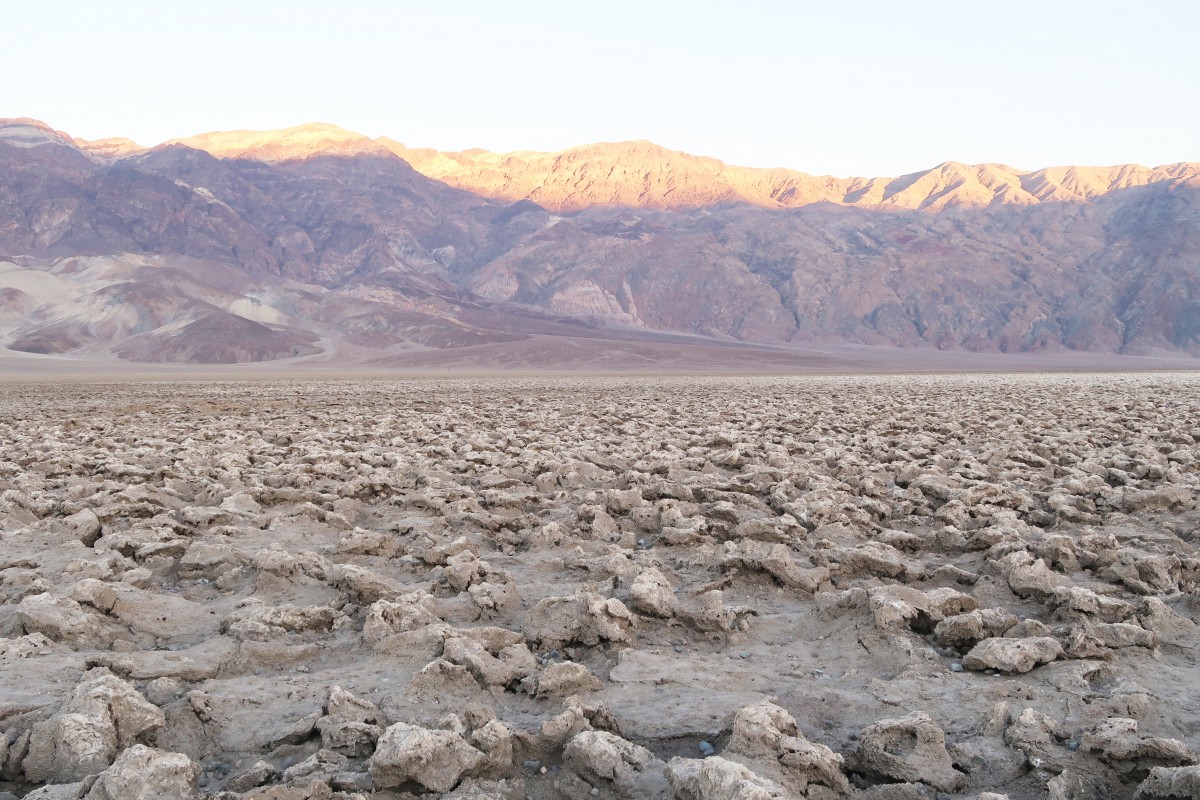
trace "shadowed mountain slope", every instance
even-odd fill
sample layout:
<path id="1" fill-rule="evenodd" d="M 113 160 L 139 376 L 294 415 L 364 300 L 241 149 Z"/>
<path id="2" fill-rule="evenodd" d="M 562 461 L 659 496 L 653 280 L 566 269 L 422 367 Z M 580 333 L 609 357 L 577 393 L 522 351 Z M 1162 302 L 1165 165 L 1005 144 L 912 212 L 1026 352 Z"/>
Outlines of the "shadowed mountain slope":
<path id="1" fill-rule="evenodd" d="M 951 164 L 900 179 L 820 179 L 780 170 L 742 170 L 641 142 L 578 148 L 558 154 L 433 153 L 319 124 L 273 132 L 208 134 L 146 150 L 126 141 L 81 142 L 32 120 L 0 123 L 0 343 L 15 351 L 67 357 L 220 363 L 280 359 L 436 362 L 438 351 L 487 345 L 508 359 L 556 336 L 592 342 L 630 336 L 670 349 L 697 343 L 674 334 L 787 348 L 802 343 L 843 343 L 982 352 L 1082 351 L 1139 355 L 1200 355 L 1200 179 L 1195 166 L 1048 169 L 1026 173 L 1004 167 Z M 505 181 L 473 183 L 461 177 L 484 167 Z"/>

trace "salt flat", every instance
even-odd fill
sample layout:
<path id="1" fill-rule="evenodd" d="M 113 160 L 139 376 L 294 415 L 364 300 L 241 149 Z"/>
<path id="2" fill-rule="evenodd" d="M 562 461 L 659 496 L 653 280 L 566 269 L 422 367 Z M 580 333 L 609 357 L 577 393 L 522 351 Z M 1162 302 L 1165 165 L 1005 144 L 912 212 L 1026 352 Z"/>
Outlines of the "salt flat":
<path id="1" fill-rule="evenodd" d="M 1200 784 L 1200 666 L 1197 662 L 1200 510 L 1200 375 L 1184 373 L 749 377 L 493 377 L 321 380 L 319 374 L 241 382 L 103 381 L 0 384 L 0 726 L 0 792 L 50 784 L 29 797 L 114 797 L 133 781 L 178 796 L 237 798 L 422 797 L 797 798 L 975 798 L 988 791 L 1024 798 L 1188 798 Z"/>

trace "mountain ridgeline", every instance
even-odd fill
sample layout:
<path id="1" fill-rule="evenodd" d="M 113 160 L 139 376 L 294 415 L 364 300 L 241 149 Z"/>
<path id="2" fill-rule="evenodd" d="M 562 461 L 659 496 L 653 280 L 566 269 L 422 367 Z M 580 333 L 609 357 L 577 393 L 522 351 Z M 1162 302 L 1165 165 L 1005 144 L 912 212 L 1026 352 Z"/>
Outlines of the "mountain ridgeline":
<path id="1" fill-rule="evenodd" d="M 714 346 L 804 346 L 843 343 L 982 352 L 1084 351 L 1133 355 L 1200 356 L 1200 164 L 1018 170 L 1000 165 L 948 164 L 897 178 L 829 178 L 782 170 L 740 168 L 639 142 L 591 145 L 554 153 L 436 152 L 318 124 L 271 132 L 210 133 L 146 149 L 125 139 L 83 142 L 32 120 L 0 120 L 0 345 L 20 354 L 202 363 L 332 358 L 401 365 L 451 349 L 478 354 L 478 363 L 521 344 L 531 351 L 581 339 L 678 347 L 707 336 Z"/>

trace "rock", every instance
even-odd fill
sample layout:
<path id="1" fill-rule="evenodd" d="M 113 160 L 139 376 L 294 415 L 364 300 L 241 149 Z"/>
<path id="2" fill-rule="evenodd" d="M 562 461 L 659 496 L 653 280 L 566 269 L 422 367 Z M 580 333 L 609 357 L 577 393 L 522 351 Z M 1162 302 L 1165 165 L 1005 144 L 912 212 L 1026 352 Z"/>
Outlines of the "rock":
<path id="1" fill-rule="evenodd" d="M 160 709 L 148 701 L 130 685 L 102 668 L 90 671 L 64 703 L 58 714 L 33 726 L 28 753 L 24 761 L 24 771 L 29 780 L 62 782 L 76 780 L 94 774 L 108 767 L 121 749 L 129 747 L 143 733 L 163 726 L 166 718 Z"/>
<path id="2" fill-rule="evenodd" d="M 562 746 L 572 737 L 579 732 L 596 729 L 619 733 L 618 727 L 604 703 L 586 702 L 578 696 L 567 697 L 564 710 L 556 716 L 543 722 L 541 728 L 543 739 L 553 746 Z"/>
<path id="3" fill-rule="evenodd" d="M 237 608 L 221 623 L 221 630 L 238 640 L 269 641 L 284 637 L 287 633 L 329 632 L 341 615 L 340 611 L 328 606 L 299 607 L 290 605 L 268 606 L 255 598 L 240 601 Z"/>
<path id="4" fill-rule="evenodd" d="M 250 516 L 261 513 L 262 509 L 258 502 L 250 495 L 244 492 L 232 494 L 223 499 L 220 505 L 222 510 L 235 514 Z"/>
<path id="5" fill-rule="evenodd" d="M 1009 724 L 1004 733 L 1004 740 L 1008 745 L 1024 754 L 1030 767 L 1037 769 L 1049 769 L 1055 772 L 1061 772 L 1063 766 L 1057 761 L 1060 757 L 1056 749 L 1059 739 L 1057 721 L 1031 708 L 1026 708 Z"/>
<path id="6" fill-rule="evenodd" d="M 1069 620 L 1086 621 L 1117 622 L 1128 620 L 1134 613 L 1135 609 L 1134 605 L 1118 598 L 1103 596 L 1083 586 L 1057 587 L 1051 600 L 1056 607 L 1056 614 L 1061 618 Z"/>
<path id="7" fill-rule="evenodd" d="M 1197 756 L 1183 743 L 1175 739 L 1152 737 L 1142 737 L 1138 732 L 1138 723 L 1135 719 L 1113 717 L 1099 723 L 1082 737 L 1082 750 L 1098 753 L 1101 759 L 1112 764 L 1144 770 L 1154 766 L 1172 766 L 1191 765 L 1197 763 Z"/>
<path id="8" fill-rule="evenodd" d="M 316 726 L 321 735 L 322 748 L 357 758 L 364 758 L 374 752 L 376 743 L 386 727 L 386 720 L 378 708 L 372 703 L 353 694 L 338 686 L 332 686 L 325 708 L 325 716 L 318 721 Z"/>
<path id="9" fill-rule="evenodd" d="M 641 490 L 635 486 L 624 491 L 614 490 L 607 493 L 606 502 L 608 510 L 613 513 L 622 514 L 627 514 L 643 505 L 644 501 Z"/>
<path id="10" fill-rule="evenodd" d="M 464 776 L 480 767 L 485 762 L 485 755 L 467 743 L 459 734 L 448 731 L 430 730 L 401 722 L 388 727 L 379 740 L 378 745 L 368 764 L 369 771 L 377 787 L 386 789 L 414 781 L 429 791 L 446 792 L 454 788 Z"/>
<path id="11" fill-rule="evenodd" d="M 1103 657 L 1115 649 L 1136 646 L 1155 648 L 1160 643 L 1156 635 L 1138 625 L 1127 623 L 1084 623 L 1073 628 L 1065 649 L 1066 655 L 1072 658 L 1088 658 Z"/>
<path id="12" fill-rule="evenodd" d="M 963 663 L 966 668 L 974 670 L 992 670 L 1022 673 L 1028 672 L 1038 665 L 1052 662 L 1063 655 L 1063 648 L 1056 639 L 1043 637 L 1022 639 L 996 638 L 987 639 L 974 646 L 964 658 Z"/>
<path id="13" fill-rule="evenodd" d="M 797 564 L 790 549 L 786 545 L 744 540 L 737 542 L 726 542 L 723 564 L 726 568 L 733 566 L 765 572 L 785 586 L 814 594 L 822 584 L 829 580 L 830 572 L 828 568 L 821 566 L 807 568 Z"/>
<path id="14" fill-rule="evenodd" d="M 590 523 L 591 536 L 595 539 L 610 542 L 618 542 L 621 537 L 621 531 L 614 519 L 604 510 L 596 509 Z"/>
<path id="15" fill-rule="evenodd" d="M 180 558 L 179 565 L 180 575 L 206 579 L 230 572 L 249 560 L 243 553 L 227 543 L 195 540 L 188 547 L 184 555 Z"/>
<path id="16" fill-rule="evenodd" d="M 146 699 L 160 707 L 174 702 L 184 695 L 184 685 L 173 678 L 157 678 L 146 684 Z"/>
<path id="17" fill-rule="evenodd" d="M 317 781 L 327 784 L 333 780 L 334 776 L 348 769 L 350 760 L 343 754 L 325 749 L 320 749 L 307 758 L 287 768 L 281 777 L 285 783 L 295 784 L 303 780 L 307 783 Z"/>
<path id="18" fill-rule="evenodd" d="M 77 601 L 68 597 L 46 593 L 27 596 L 17 605 L 17 614 L 27 633 L 40 633 L 55 641 L 76 649 L 88 647 L 100 648 L 112 638 L 98 616 L 85 610 Z"/>
<path id="19" fill-rule="evenodd" d="M 515 738 L 509 728 L 493 717 L 481 725 L 473 724 L 469 739 L 471 744 L 485 755 L 485 759 L 478 768 L 479 774 L 504 777 L 510 774 L 514 761 L 514 744 Z"/>
<path id="20" fill-rule="evenodd" d="M 1056 743 L 1057 722 L 1051 718 L 1031 708 L 1026 708 L 1009 724 L 1004 733 L 1004 740 L 1011 746 L 1021 748 L 1032 745 L 1048 745 Z"/>
<path id="21" fill-rule="evenodd" d="M 710 756 L 703 759 L 686 759 L 675 756 L 667 765 L 667 779 L 676 800 L 794 800 L 795 795 L 781 786 L 757 775 L 745 766 L 719 756 Z"/>
<path id="22" fill-rule="evenodd" d="M 1003 609 L 992 608 L 988 609 L 978 609 L 948 617 L 938 622 L 933 632 L 934 641 L 941 645 L 965 649 L 973 646 L 984 639 L 1000 636 L 1018 623 L 1017 617 Z"/>
<path id="23" fill-rule="evenodd" d="M 1126 511 L 1165 510 L 1188 507 L 1195 504 L 1194 494 L 1182 487 L 1173 486 L 1145 490 L 1126 489 L 1122 495 L 1123 507 Z"/>
<path id="24" fill-rule="evenodd" d="M 1013 639 L 1045 638 L 1052 637 L 1053 632 L 1050 627 L 1036 619 L 1029 618 L 1029 619 L 1022 620 L 1015 625 L 1003 632 L 1003 637 Z"/>
<path id="25" fill-rule="evenodd" d="M 79 800 L 81 794 L 86 791 L 84 782 L 74 782 L 70 783 L 48 785 L 33 790 L 24 797 L 31 800 Z"/>
<path id="26" fill-rule="evenodd" d="M 664 574 L 656 568 L 651 567 L 639 574 L 630 587 L 630 604 L 633 609 L 657 617 L 668 618 L 673 617 L 678 607 L 673 587 Z"/>
<path id="27" fill-rule="evenodd" d="M 84 606 L 89 606 L 136 632 L 147 634 L 173 643 L 190 644 L 208 639 L 218 633 L 218 619 L 203 605 L 172 594 L 139 589 L 131 585 L 108 583 L 93 579 L 83 579 L 69 589 L 70 596 Z"/>
<path id="28" fill-rule="evenodd" d="M 194 647 L 171 650 L 153 650 L 128 653 L 96 653 L 87 657 L 88 667 L 104 667 L 124 677 L 135 680 L 153 680 L 161 678 L 190 682 L 197 682 L 213 678 L 225 663 L 232 659 L 237 651 L 237 643 L 230 638 L 221 636 L 213 638 Z"/>
<path id="29" fill-rule="evenodd" d="M 976 608 L 977 604 L 974 599 L 953 589 L 941 588 L 925 592 L 905 585 L 887 585 L 869 590 L 869 605 L 876 628 L 885 632 L 897 632 L 912 631 L 923 634 L 934 631 L 935 623 L 941 622 L 946 616 L 954 616 Z"/>
<path id="30" fill-rule="evenodd" d="M 82 682 L 75 688 L 66 705 L 66 711 L 86 714 L 98 718 L 108 718 L 116 729 L 118 745 L 123 748 L 130 746 L 142 733 L 164 726 L 165 720 L 163 712 L 147 700 L 127 682 L 102 669 L 94 669 L 86 673 Z"/>
<path id="31" fill-rule="evenodd" d="M 920 565 L 907 559 L 895 548 L 882 542 L 872 542 L 852 547 L 831 549 L 825 556 L 837 565 L 841 574 L 849 578 L 872 576 L 895 578 L 904 577 L 909 580 L 918 580 L 924 575 Z"/>
<path id="32" fill-rule="evenodd" d="M 326 579 L 330 584 L 346 592 L 359 604 L 368 605 L 380 600 L 392 598 L 401 593 L 399 587 L 389 578 L 373 570 L 350 564 L 333 564 L 327 570 Z"/>
<path id="33" fill-rule="evenodd" d="M 61 652 L 64 648 L 58 646 L 42 633 L 32 633 L 12 639 L 0 639 L 0 659 L 9 661 L 22 659 L 37 655 L 45 655 L 56 652 Z"/>
<path id="34" fill-rule="evenodd" d="M 787 776 L 789 786 L 799 792 L 806 792 L 810 783 L 823 785 L 838 792 L 849 793 L 849 784 L 843 772 L 843 758 L 824 745 L 812 743 L 800 733 L 794 718 L 784 709 L 769 701 L 740 709 L 734 716 L 731 738 L 725 750 L 727 754 L 742 755 L 752 758 L 764 758 L 773 763 L 777 762 Z"/>
<path id="35" fill-rule="evenodd" d="M 399 554 L 403 548 L 402 542 L 395 536 L 381 532 L 356 529 L 338 540 L 337 549 L 339 553 L 350 555 L 379 556 L 387 558 L 392 558 Z"/>
<path id="36" fill-rule="evenodd" d="M 273 782 L 279 778 L 279 774 L 275 767 L 265 761 L 258 761 L 249 768 L 228 780 L 225 785 L 226 790 L 234 792 L 245 792 L 263 785 Z"/>
<path id="37" fill-rule="evenodd" d="M 882 720 L 864 729 L 860 734 L 855 761 L 857 770 L 880 779 L 899 781 L 919 781 L 945 791 L 957 791 L 965 787 L 967 780 L 965 775 L 955 769 L 946 748 L 944 732 L 926 713 L 918 712 L 902 718 Z"/>
<path id="38" fill-rule="evenodd" d="M 523 628 L 526 638 L 545 647 L 560 647 L 573 643 L 595 645 L 603 641 L 619 643 L 631 641 L 637 626 L 637 617 L 617 599 L 607 599 L 596 593 L 581 590 L 570 596 L 548 598 L 541 601 L 527 613 Z"/>
<path id="39" fill-rule="evenodd" d="M 299 581 L 305 579 L 316 581 L 325 581 L 333 565 L 324 557 L 309 551 L 303 551 L 293 554 L 276 542 L 265 548 L 254 553 L 251 558 L 252 566 L 259 571 L 291 581 Z"/>
<path id="40" fill-rule="evenodd" d="M 1000 564 L 1002 572 L 1011 590 L 1017 595 L 1024 598 L 1047 599 L 1053 597 L 1057 589 L 1065 582 L 1064 578 L 1051 570 L 1041 558 L 1035 560 L 1027 551 L 1023 550 L 1012 554 L 1001 560 Z"/>
<path id="41" fill-rule="evenodd" d="M 394 634 L 414 630 L 441 622 L 442 618 L 436 597 L 426 592 L 412 592 L 401 594 L 391 599 L 381 599 L 372 603 L 366 614 L 363 629 L 364 641 L 377 642 Z"/>
<path id="42" fill-rule="evenodd" d="M 1146 778 L 1138 787 L 1133 800 L 1193 800 L 1200 797 L 1200 766 L 1170 767 L 1153 767 Z"/>
<path id="43" fill-rule="evenodd" d="M 1137 611 L 1137 620 L 1142 627 L 1154 633 L 1162 642 L 1177 643 L 1194 634 L 1196 627 L 1196 623 L 1175 611 L 1158 597 L 1147 597 L 1142 600 Z"/>
<path id="44" fill-rule="evenodd" d="M 1139 550 L 1126 548 L 1119 551 L 1117 560 L 1100 574 L 1104 577 L 1121 583 L 1134 592 L 1145 595 L 1166 594 L 1178 591 L 1182 565 L 1179 558 L 1173 555 L 1151 555 Z"/>
<path id="45" fill-rule="evenodd" d="M 477 628 L 460 630 L 444 640 L 442 658 L 451 663 L 466 666 L 482 687 L 496 687 L 505 688 L 532 675 L 537 669 L 536 661 L 520 634 L 500 628 Z"/>
<path id="46" fill-rule="evenodd" d="M 92 509 L 84 509 L 68 517 L 63 521 L 70 527 L 77 538 L 88 547 L 93 547 L 102 534 L 102 524 Z"/>
<path id="47" fill-rule="evenodd" d="M 508 580 L 497 582 L 486 580 L 471 585 L 466 591 L 477 611 L 479 619 L 492 619 L 520 606 L 520 596 L 515 582 Z"/>
<path id="48" fill-rule="evenodd" d="M 745 606 L 725 606 L 723 592 L 717 588 L 699 594 L 693 606 L 678 611 L 678 616 L 693 626 L 702 630 L 714 630 L 731 632 L 749 630 L 750 618 L 756 614 L 755 609 Z"/>
<path id="49" fill-rule="evenodd" d="M 81 779 L 101 772 L 112 764 L 118 752 L 116 729 L 110 721 L 76 713 L 61 713 L 44 722 L 36 723 L 31 732 L 30 749 L 22 764 L 25 775 L 29 780 L 39 782 L 67 782 Z"/>
<path id="50" fill-rule="evenodd" d="M 108 769 L 101 773 L 81 800 L 198 800 L 200 793 L 197 786 L 201 768 L 182 753 L 165 752 L 138 744 L 126 749 Z"/>
<path id="51" fill-rule="evenodd" d="M 582 664 L 575 662 L 562 662 L 547 666 L 536 678 L 535 696 L 540 697 L 564 696 L 602 689 L 602 683 Z"/>
<path id="52" fill-rule="evenodd" d="M 593 782 L 600 780 L 612 785 L 620 796 L 634 798 L 649 798 L 663 795 L 665 787 L 662 783 L 662 763 L 648 750 L 611 733 L 600 731 L 584 731 L 571 738 L 563 753 L 564 766 L 574 770 Z"/>

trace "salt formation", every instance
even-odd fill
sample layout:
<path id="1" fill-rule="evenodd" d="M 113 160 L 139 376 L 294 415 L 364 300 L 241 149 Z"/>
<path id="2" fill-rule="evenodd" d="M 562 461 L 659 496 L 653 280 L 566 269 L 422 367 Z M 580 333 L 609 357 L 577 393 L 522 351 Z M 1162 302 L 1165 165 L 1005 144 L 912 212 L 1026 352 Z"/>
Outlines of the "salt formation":
<path id="1" fill-rule="evenodd" d="M 1192 375 L 1009 376 L 1003 377 L 563 379 L 0 386 L 0 788 L 33 798 L 287 800 L 372 797 L 757 799 L 918 798 L 1175 798 L 1200 796 L 1200 632 L 1195 623 L 1200 587 L 1200 382 Z"/>

